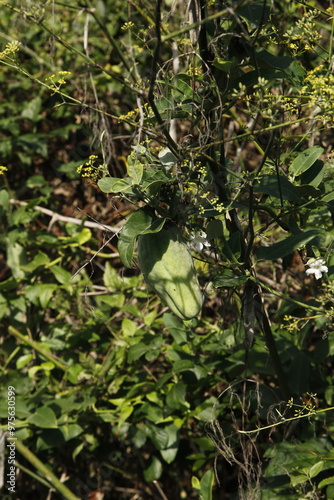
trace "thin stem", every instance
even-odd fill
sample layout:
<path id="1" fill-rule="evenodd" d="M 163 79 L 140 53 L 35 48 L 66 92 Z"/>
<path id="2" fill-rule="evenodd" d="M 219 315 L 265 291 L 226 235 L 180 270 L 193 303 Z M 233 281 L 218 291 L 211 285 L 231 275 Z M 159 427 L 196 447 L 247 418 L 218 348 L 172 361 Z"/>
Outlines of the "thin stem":
<path id="1" fill-rule="evenodd" d="M 15 440 L 15 447 L 24 458 L 30 462 L 53 487 L 67 500 L 80 500 L 77 496 L 68 489 L 45 464 L 40 461 L 33 452 L 32 452 L 19 440 Z"/>
<path id="2" fill-rule="evenodd" d="M 28 345 L 34 349 L 42 355 L 45 358 L 52 362 L 54 365 L 64 371 L 68 370 L 67 369 L 67 365 L 45 350 L 36 342 L 32 340 L 27 336 L 24 335 L 15 328 L 13 326 L 9 326 L 8 330 L 12 335 L 24 343 Z"/>
<path id="3" fill-rule="evenodd" d="M 160 114 L 155 103 L 154 96 L 154 89 L 156 81 L 158 60 L 159 60 L 160 50 L 162 41 L 161 36 L 161 0 L 158 0 L 156 7 L 156 18 L 155 23 L 157 40 L 153 56 L 151 74 L 148 96 L 148 101 L 167 141 L 169 147 L 176 157 L 179 157 L 178 151 L 178 147 L 177 145 L 170 135 Z"/>

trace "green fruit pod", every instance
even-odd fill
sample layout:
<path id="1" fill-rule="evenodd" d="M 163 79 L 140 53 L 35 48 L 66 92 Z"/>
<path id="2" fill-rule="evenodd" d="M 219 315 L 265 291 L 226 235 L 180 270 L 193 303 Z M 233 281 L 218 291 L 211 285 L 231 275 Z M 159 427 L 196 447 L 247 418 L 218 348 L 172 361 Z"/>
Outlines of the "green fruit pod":
<path id="1" fill-rule="evenodd" d="M 184 241 L 180 232 L 175 226 L 170 228 L 164 228 L 158 232 L 141 235 L 138 238 L 138 253 L 139 265 L 145 280 L 148 284 L 160 297 L 165 304 L 178 316 L 183 320 L 187 320 L 196 316 L 201 310 L 203 303 L 203 295 L 200 288 L 192 257 L 185 242 Z"/>

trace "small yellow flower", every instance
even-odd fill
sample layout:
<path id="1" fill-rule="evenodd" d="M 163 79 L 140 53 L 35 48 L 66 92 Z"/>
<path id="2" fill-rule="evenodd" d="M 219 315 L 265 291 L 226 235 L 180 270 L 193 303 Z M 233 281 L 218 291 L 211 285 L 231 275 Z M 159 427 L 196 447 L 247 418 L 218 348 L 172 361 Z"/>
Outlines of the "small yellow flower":
<path id="1" fill-rule="evenodd" d="M 131 22 L 127 22 L 120 28 L 124 31 L 128 30 L 134 27 L 135 26 L 133 22 L 129 21 Z"/>
<path id="2" fill-rule="evenodd" d="M 5 166 L 0 166 L 0 175 L 2 175 L 9 170 L 8 169 L 6 166 Z"/>
<path id="3" fill-rule="evenodd" d="M 9 56 L 10 54 L 14 54 L 13 55 L 18 51 L 21 44 L 22 43 L 16 40 L 8 43 L 7 44 L 5 48 L 4 51 L 0 52 L 0 59 L 2 59 Z"/>

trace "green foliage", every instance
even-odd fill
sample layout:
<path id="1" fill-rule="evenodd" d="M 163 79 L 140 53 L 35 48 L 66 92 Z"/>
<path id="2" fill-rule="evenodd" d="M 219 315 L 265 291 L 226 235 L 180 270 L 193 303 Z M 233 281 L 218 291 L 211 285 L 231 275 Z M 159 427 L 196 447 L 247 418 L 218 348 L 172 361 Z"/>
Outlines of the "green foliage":
<path id="1" fill-rule="evenodd" d="M 334 182 L 331 144 L 333 140 L 332 9 L 295 2 L 243 2 L 195 1 L 187 3 L 98 1 L 80 3 L 11 5 L 1 1 L 0 148 L 0 396 L 1 429 L 17 436 L 17 494 L 24 500 L 32 490 L 36 498 L 86 498 L 103 493 L 105 498 L 174 498 L 271 500 L 276 498 L 328 500 L 334 497 L 333 426 L 333 246 Z M 167 295 L 156 274 L 151 292 L 136 267 L 138 259 L 143 271 L 167 258 L 170 277 L 183 276 L 169 305 L 186 322 L 176 318 L 159 300 Z M 187 315 L 177 295 L 199 292 L 197 277 L 205 297 L 202 310 Z M 185 251 L 157 255 L 162 236 L 173 226 Z M 15 396 L 15 420 L 8 420 L 8 393 Z M 136 244 L 146 238 L 144 266 Z M 191 262 L 192 281 L 180 273 Z M 13 498 L 4 488 L 3 499 Z"/>

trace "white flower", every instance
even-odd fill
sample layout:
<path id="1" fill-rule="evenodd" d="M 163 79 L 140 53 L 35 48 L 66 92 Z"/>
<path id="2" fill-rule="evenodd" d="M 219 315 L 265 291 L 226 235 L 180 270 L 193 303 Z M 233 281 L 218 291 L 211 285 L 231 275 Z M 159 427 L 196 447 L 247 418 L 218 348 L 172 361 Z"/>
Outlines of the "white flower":
<path id="1" fill-rule="evenodd" d="M 307 264 L 310 268 L 306 270 L 306 274 L 309 275 L 314 274 L 316 279 L 320 279 L 322 277 L 322 273 L 324 272 L 328 272 L 328 267 L 324 265 L 324 260 L 322 259 L 318 259 L 312 258 L 308 260 Z"/>
<path id="2" fill-rule="evenodd" d="M 209 247 L 210 245 L 206 238 L 206 235 L 203 230 L 194 234 L 190 236 L 191 240 L 189 243 L 191 248 L 197 252 L 201 252 L 202 251 L 204 247 Z"/>

